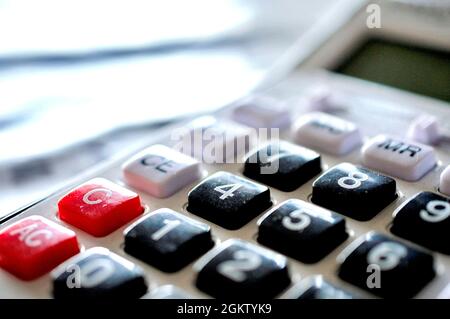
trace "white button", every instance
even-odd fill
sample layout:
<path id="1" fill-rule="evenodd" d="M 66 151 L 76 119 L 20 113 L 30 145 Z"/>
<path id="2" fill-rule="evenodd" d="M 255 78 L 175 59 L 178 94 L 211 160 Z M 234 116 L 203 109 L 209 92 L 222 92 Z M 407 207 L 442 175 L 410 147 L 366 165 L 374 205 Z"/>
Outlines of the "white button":
<path id="1" fill-rule="evenodd" d="M 208 164 L 219 163 L 236 163 L 240 156 L 246 153 L 256 145 L 257 135 L 257 130 L 228 120 L 216 120 L 214 117 L 206 116 L 197 119 L 178 131 L 172 137 L 175 143 L 174 148 L 182 153 L 190 155 L 203 162 Z"/>
<path id="2" fill-rule="evenodd" d="M 327 87 L 323 86 L 319 86 L 312 89 L 306 97 L 307 101 L 307 109 L 310 111 L 319 111 L 324 112 L 331 111 L 337 108 L 335 103 L 333 100 L 333 95 L 331 90 Z"/>
<path id="3" fill-rule="evenodd" d="M 290 111 L 287 109 L 286 104 L 280 102 L 270 97 L 257 96 L 255 97 L 251 97 L 239 102 L 238 106 L 233 111 L 232 116 L 235 121 L 256 128 L 279 128 L 281 129 L 287 127 L 290 123 Z"/>
<path id="4" fill-rule="evenodd" d="M 436 116 L 426 115 L 427 114 L 420 116 L 413 121 L 410 125 L 407 132 L 407 137 L 412 140 L 420 143 L 429 144 L 436 144 L 441 140 L 441 135 L 438 122 Z"/>
<path id="5" fill-rule="evenodd" d="M 294 138 L 296 142 L 305 146 L 317 149 L 335 155 L 344 155 L 352 151 L 362 143 L 362 139 L 361 134 L 357 126 L 350 122 L 331 115 L 319 112 L 313 112 L 305 115 L 299 118 L 295 123 L 293 128 Z"/>
<path id="6" fill-rule="evenodd" d="M 440 184 L 439 188 L 440 192 L 441 192 L 449 196 L 450 196 L 450 165 L 445 168 L 440 177 Z"/>
<path id="7" fill-rule="evenodd" d="M 198 161 L 166 146 L 162 145 L 154 145 L 139 153 L 124 164 L 122 168 L 125 181 L 129 185 L 156 197 L 162 198 L 170 196 L 185 186 L 190 184 L 201 177 L 201 167 Z"/>
<path id="8" fill-rule="evenodd" d="M 403 139 L 384 135 L 378 135 L 367 142 L 362 149 L 362 156 L 364 165 L 387 174 L 409 181 L 415 181 L 421 178 L 435 166 L 437 161 L 433 147 L 414 142 L 410 142 Z"/>

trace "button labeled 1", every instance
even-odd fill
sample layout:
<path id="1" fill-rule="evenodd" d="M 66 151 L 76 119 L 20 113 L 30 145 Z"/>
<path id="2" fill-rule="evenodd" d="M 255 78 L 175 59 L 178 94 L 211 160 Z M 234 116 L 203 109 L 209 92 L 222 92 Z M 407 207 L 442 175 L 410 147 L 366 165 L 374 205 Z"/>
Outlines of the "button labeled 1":
<path id="1" fill-rule="evenodd" d="M 414 142 L 413 143 L 397 138 L 384 135 L 378 135 L 370 140 L 363 146 L 362 153 L 362 159 L 365 166 L 408 181 L 417 181 L 432 169 L 436 165 L 437 161 L 434 150 L 432 147 Z"/>
<path id="2" fill-rule="evenodd" d="M 125 163 L 122 168 L 124 177 L 127 184 L 156 197 L 162 198 L 170 196 L 182 188 L 200 178 L 201 174 L 201 167 L 198 161 L 190 157 L 163 145 L 153 145 L 138 154 Z"/>
<path id="3" fill-rule="evenodd" d="M 129 254 L 134 256 L 166 272 L 174 272 L 182 268 L 194 260 L 214 246 L 209 225 L 198 222 L 181 214 L 167 208 L 163 208 L 145 216 L 125 230 L 125 251 Z"/>
<path id="4" fill-rule="evenodd" d="M 43 275 L 48 272 L 68 258 L 78 253 L 80 249 L 76 236 L 74 232 L 47 219 L 40 216 L 30 216 L 19 221 L 7 227 L 0 232 L 0 267 L 6 270 L 16 276 L 24 280 L 33 280 Z"/>
<path id="5" fill-rule="evenodd" d="M 421 192 L 415 196 L 398 209 L 395 215 L 391 230 L 395 234 L 431 249 L 450 255 L 450 199 L 431 192 Z"/>

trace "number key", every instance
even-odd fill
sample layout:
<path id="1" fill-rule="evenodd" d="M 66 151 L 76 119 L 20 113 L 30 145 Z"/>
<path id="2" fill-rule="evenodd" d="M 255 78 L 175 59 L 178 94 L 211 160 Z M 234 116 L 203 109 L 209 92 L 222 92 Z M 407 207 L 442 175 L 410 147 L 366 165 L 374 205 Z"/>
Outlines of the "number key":
<path id="1" fill-rule="evenodd" d="M 346 229 L 345 218 L 324 209 L 303 201 L 295 199 L 291 199 L 282 203 L 263 216 L 259 222 L 258 242 L 274 249 L 282 253 L 306 263 L 310 263 L 317 262 L 345 240 L 348 236 Z"/>
<path id="2" fill-rule="evenodd" d="M 208 178 L 191 190 L 188 196 L 188 205 L 187 210 L 192 213 L 211 221 L 227 229 L 238 229 L 244 225 L 271 206 L 270 191 L 266 186 L 260 185 L 249 180 L 226 172 L 217 172 Z"/>
<path id="3" fill-rule="evenodd" d="M 142 270 L 131 262 L 109 251 L 108 249 L 100 247 L 95 247 L 75 256 L 55 269 L 52 273 L 53 283 L 53 296 L 57 299 L 77 299 L 81 298 L 85 299 L 96 298 L 106 299 L 117 298 L 138 298 L 145 294 L 147 290 L 147 285 Z"/>
<path id="4" fill-rule="evenodd" d="M 235 297 L 239 298 L 251 296 L 253 298 L 273 298 L 288 286 L 290 282 L 287 266 L 286 258 L 282 256 L 252 244 L 240 240 L 230 239 L 220 245 L 213 250 L 196 263 L 195 267 L 199 272 L 196 280 L 196 284 L 199 289 L 214 297 L 218 298 Z"/>
<path id="5" fill-rule="evenodd" d="M 163 208 L 145 216 L 129 227 L 125 232 L 125 251 L 131 255 L 148 263 L 166 272 L 174 272 L 179 270 L 210 249 L 214 244 L 211 235 L 210 227 L 208 225 L 194 221 L 194 220 L 167 208 Z"/>
<path id="6" fill-rule="evenodd" d="M 347 163 L 342 163 L 328 170 L 313 183 L 312 202 L 316 204 L 360 221 L 366 221 L 372 218 L 390 203 L 397 198 L 396 188 L 396 184 L 395 180 L 391 178 L 370 170 Z"/>
<path id="7" fill-rule="evenodd" d="M 371 232 L 359 238 L 345 249 L 338 258 L 341 263 L 339 270 L 339 275 L 342 279 L 359 287 L 382 297 L 396 298 L 410 298 L 417 294 L 423 287 L 433 279 L 435 275 L 434 262 L 433 256 L 424 251 L 413 248 L 379 233 Z"/>
<path id="8" fill-rule="evenodd" d="M 424 246 L 430 249 L 438 251 L 446 254 L 450 254 L 450 199 L 431 192 L 421 192 L 415 196 L 398 209 L 395 216 L 391 230 L 394 234 Z"/>

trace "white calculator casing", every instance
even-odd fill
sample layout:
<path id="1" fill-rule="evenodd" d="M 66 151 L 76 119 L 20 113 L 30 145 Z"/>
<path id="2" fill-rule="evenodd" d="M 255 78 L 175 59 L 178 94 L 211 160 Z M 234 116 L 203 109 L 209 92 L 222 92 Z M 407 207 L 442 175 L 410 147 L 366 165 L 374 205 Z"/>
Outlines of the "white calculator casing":
<path id="1" fill-rule="evenodd" d="M 419 44 L 434 46 L 450 50 L 450 20 L 443 12 L 438 13 L 409 6 L 375 1 L 382 8 L 382 29 L 367 29 L 366 24 L 368 1 L 343 0 L 334 4 L 334 9 L 280 59 L 265 81 L 254 93 L 271 96 L 289 103 L 293 112 L 293 118 L 305 112 L 305 106 L 308 101 L 304 98 L 309 89 L 324 84 L 334 92 L 336 99 L 345 107 L 336 111 L 335 115 L 354 122 L 360 127 L 365 140 L 380 133 L 384 133 L 403 136 L 412 120 L 422 112 L 438 116 L 442 123 L 450 123 L 450 105 L 445 102 L 392 88 L 336 74 L 325 70 L 334 66 L 365 37 L 372 34 L 383 37 L 397 37 Z M 90 178 L 103 177 L 138 192 L 147 209 L 147 213 L 163 207 L 167 207 L 210 225 L 216 242 L 220 242 L 230 238 L 240 238 L 256 244 L 257 224 L 258 217 L 237 231 L 227 230 L 188 212 L 186 208 L 188 191 L 200 181 L 195 182 L 168 198 L 162 199 L 151 197 L 126 185 L 123 180 L 121 165 L 139 150 L 156 143 L 171 144 L 169 137 L 172 130 L 186 123 L 177 123 L 156 132 L 148 138 L 148 142 L 138 148 L 125 151 L 109 161 L 98 165 L 69 181 L 64 189 L 14 212 L 2 220 L 0 229 L 24 217 L 37 214 L 44 216 L 75 231 L 84 249 L 100 246 L 105 247 L 143 268 L 151 290 L 164 285 L 175 285 L 197 298 L 209 298 L 194 286 L 196 272 L 192 264 L 173 274 L 164 273 L 125 253 L 123 249 L 123 231 L 130 223 L 105 237 L 96 238 L 61 221 L 57 216 L 57 202 L 67 191 Z M 306 265 L 288 257 L 293 284 L 311 275 L 321 275 L 336 286 L 363 297 L 370 298 L 374 296 L 341 280 L 337 275 L 339 253 L 359 236 L 373 230 L 392 236 L 389 230 L 394 211 L 407 200 L 420 191 L 438 192 L 440 174 L 446 165 L 450 165 L 450 143 L 445 143 L 434 147 L 440 164 L 418 182 L 406 182 L 396 178 L 399 197 L 369 222 L 360 222 L 346 217 L 350 237 L 330 254 L 318 263 Z M 30 282 L 22 281 L 0 269 L 0 298 L 51 298 L 51 279 L 49 274 Z M 433 253 L 436 258 L 437 277 L 416 297 L 425 298 L 450 297 L 450 289 L 446 288 L 450 281 L 450 257 L 439 253 Z M 271 193 L 274 205 L 291 198 L 310 200 L 313 179 L 294 191 L 287 193 L 271 188 Z M 323 170 L 343 162 L 349 162 L 361 165 L 361 154 L 359 148 L 349 154 L 341 157 L 332 156 L 322 153 Z M 204 175 L 223 170 L 242 175 L 243 164 L 204 165 Z M 230 118 L 235 104 L 225 107 L 214 114 L 217 119 Z M 281 138 L 292 141 L 288 130 L 281 133 Z"/>

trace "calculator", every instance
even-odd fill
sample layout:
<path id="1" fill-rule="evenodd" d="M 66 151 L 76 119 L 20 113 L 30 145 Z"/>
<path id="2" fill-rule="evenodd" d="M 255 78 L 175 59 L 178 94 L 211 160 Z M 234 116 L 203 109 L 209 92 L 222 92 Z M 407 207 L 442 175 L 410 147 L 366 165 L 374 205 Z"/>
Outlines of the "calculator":
<path id="1" fill-rule="evenodd" d="M 368 1 L 345 1 L 341 6 L 304 37 L 278 62 L 265 83 L 252 94 L 211 114 L 171 125 L 155 132 L 144 145 L 128 150 L 74 178 L 61 190 L 6 216 L 0 223 L 0 298 L 135 298 L 158 299 L 226 298 L 344 299 L 357 298 L 450 298 L 450 144 L 445 136 L 450 117 L 450 20 L 437 18 L 443 11 L 386 1 L 374 2 L 382 11 L 382 29 L 367 28 Z M 425 114 L 427 120 L 415 121 Z"/>

